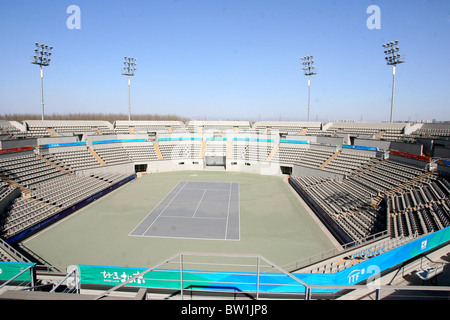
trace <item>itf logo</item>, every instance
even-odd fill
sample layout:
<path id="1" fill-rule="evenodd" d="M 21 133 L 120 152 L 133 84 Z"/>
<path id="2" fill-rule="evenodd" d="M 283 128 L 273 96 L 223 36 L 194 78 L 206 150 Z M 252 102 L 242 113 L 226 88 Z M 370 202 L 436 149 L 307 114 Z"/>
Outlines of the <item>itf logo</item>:
<path id="1" fill-rule="evenodd" d="M 358 282 L 359 277 L 365 273 L 365 269 L 358 269 L 351 272 L 348 277 L 348 284 L 354 284 Z"/>
<path id="2" fill-rule="evenodd" d="M 369 285 L 374 286 L 379 285 L 379 278 L 381 270 L 379 266 L 375 265 L 371 265 L 364 269 L 358 269 L 351 272 L 348 276 L 348 284 L 355 284 L 367 278 L 367 285 Z"/>

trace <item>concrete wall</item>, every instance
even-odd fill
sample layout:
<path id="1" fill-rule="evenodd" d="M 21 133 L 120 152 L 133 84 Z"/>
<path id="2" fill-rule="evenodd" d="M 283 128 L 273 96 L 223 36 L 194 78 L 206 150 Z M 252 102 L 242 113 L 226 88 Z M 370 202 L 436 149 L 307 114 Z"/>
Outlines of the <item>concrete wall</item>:
<path id="1" fill-rule="evenodd" d="M 434 152 L 433 156 L 436 157 L 450 159 L 450 148 L 441 146 L 435 146 L 434 148 Z"/>
<path id="2" fill-rule="evenodd" d="M 138 164 L 147 164 L 147 173 L 166 172 L 172 171 L 191 170 L 204 170 L 204 163 L 203 159 L 183 159 L 181 160 L 163 160 L 147 162 L 147 163 L 143 162 L 135 163 Z"/>
<path id="3" fill-rule="evenodd" d="M 422 144 L 416 143 L 409 143 L 390 141 L 376 140 L 356 138 L 354 140 L 354 145 L 371 147 L 375 147 L 381 150 L 395 150 L 409 153 L 418 155 L 422 155 L 423 149 Z"/>
<path id="4" fill-rule="evenodd" d="M 429 162 L 400 156 L 399 156 L 391 154 L 389 155 L 389 159 L 397 162 L 406 164 L 419 167 L 420 168 L 426 168 L 429 164 Z"/>
<path id="5" fill-rule="evenodd" d="M 35 138 L 27 138 L 27 139 L 7 140 L 1 140 L 0 143 L 0 149 L 9 149 L 13 148 L 26 147 L 30 146 L 37 147 L 37 139 Z"/>
<path id="6" fill-rule="evenodd" d="M 330 178 L 335 180 L 339 182 L 343 180 L 344 179 L 344 175 L 331 172 L 328 172 L 324 170 L 306 167 L 298 165 L 294 165 L 293 168 L 292 175 L 295 176 L 310 176 L 321 177 Z"/>
<path id="7" fill-rule="evenodd" d="M 128 163 L 126 164 L 112 165 L 104 166 L 100 166 L 93 168 L 82 170 L 77 171 L 76 174 L 78 176 L 88 176 L 92 174 L 114 173 L 133 173 L 135 172 L 134 163 Z"/>
<path id="8" fill-rule="evenodd" d="M 125 139 L 123 140 L 138 139 L 143 139 L 147 140 L 148 138 L 148 134 L 118 134 L 114 135 L 101 135 L 85 136 L 84 138 L 89 146 L 92 146 L 93 142 L 96 141 L 118 140 Z M 122 145 L 122 143 L 119 144 Z"/>
<path id="9" fill-rule="evenodd" d="M 366 139 L 355 138 L 354 141 L 354 145 L 371 147 L 375 147 L 382 150 L 389 150 L 390 148 L 391 142 L 389 141 L 380 141 L 376 140 Z"/>
<path id="10" fill-rule="evenodd" d="M 281 175 L 281 169 L 279 163 L 273 163 L 265 161 L 256 162 L 254 161 L 231 160 L 227 160 L 226 170 L 233 172 L 241 172 L 258 174 L 263 175 Z"/>

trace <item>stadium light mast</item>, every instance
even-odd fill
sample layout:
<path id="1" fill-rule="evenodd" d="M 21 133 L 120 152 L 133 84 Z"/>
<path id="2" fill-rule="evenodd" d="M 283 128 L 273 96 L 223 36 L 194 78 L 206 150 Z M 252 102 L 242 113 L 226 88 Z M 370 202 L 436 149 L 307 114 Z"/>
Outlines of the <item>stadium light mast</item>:
<path id="1" fill-rule="evenodd" d="M 130 122 L 131 118 L 131 113 L 130 92 L 130 83 L 131 85 L 130 78 L 132 75 L 133 77 L 135 72 L 137 69 L 136 68 L 137 62 L 136 64 L 137 58 L 124 56 L 124 65 L 122 71 L 122 75 L 124 75 L 128 76 L 128 119 Z"/>
<path id="2" fill-rule="evenodd" d="M 392 65 L 393 67 L 393 82 L 392 86 L 391 107 L 390 121 L 392 124 L 393 120 L 394 100 L 395 88 L 396 66 L 396 65 L 405 62 L 403 58 L 399 53 L 398 40 L 395 40 L 382 45 L 385 49 L 384 53 L 386 54 L 385 61 L 386 59 L 387 65 Z"/>
<path id="3" fill-rule="evenodd" d="M 50 56 L 52 55 L 51 51 L 53 47 L 41 43 L 35 42 L 35 54 L 33 55 L 31 63 L 35 64 L 40 66 L 40 73 L 41 95 L 41 102 L 42 116 L 42 120 L 44 120 L 44 106 L 43 83 L 43 66 L 49 66 L 51 60 Z"/>
<path id="4" fill-rule="evenodd" d="M 301 64 L 303 65 L 302 70 L 304 70 L 304 74 L 309 77 L 308 78 L 308 109 L 307 120 L 309 123 L 310 119 L 310 102 L 311 82 L 311 75 L 313 75 L 318 74 L 313 70 L 315 69 L 314 64 L 313 55 L 308 55 L 300 58 L 302 60 Z"/>

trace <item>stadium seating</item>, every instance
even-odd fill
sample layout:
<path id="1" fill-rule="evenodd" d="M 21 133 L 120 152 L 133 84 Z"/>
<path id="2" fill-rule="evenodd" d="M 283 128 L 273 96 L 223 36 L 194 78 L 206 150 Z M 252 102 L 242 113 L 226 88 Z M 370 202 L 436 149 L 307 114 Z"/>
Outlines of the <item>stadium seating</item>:
<path id="1" fill-rule="evenodd" d="M 3 159 L 0 163 L 0 175 L 8 178 L 25 187 L 28 187 L 39 182 L 57 177 L 65 173 L 64 172 L 53 166 L 39 159 L 33 153 L 28 155 L 22 155 Z"/>
<path id="2" fill-rule="evenodd" d="M 344 122 L 333 122 L 328 127 L 327 131 L 332 137 L 340 133 L 352 134 L 365 135 L 370 136 L 375 139 L 381 139 L 390 141 L 394 141 L 401 140 L 405 131 L 406 123 L 376 123 L 372 124 L 366 123 Z"/>
<path id="3" fill-rule="evenodd" d="M 409 134 L 404 137 L 405 139 L 409 138 L 413 139 L 422 138 L 435 139 L 444 138 L 448 138 L 450 135 L 450 129 L 448 125 L 442 124 L 422 124 L 418 129 Z"/>
<path id="4" fill-rule="evenodd" d="M 248 132 L 251 128 L 250 121 L 189 121 L 186 125 L 187 131 L 191 133 L 199 133 L 218 130 L 219 131 L 226 131 L 228 130 L 235 133 L 242 132 Z"/>
<path id="5" fill-rule="evenodd" d="M 153 144 L 146 144 L 148 143 L 140 145 L 134 146 L 125 146 L 124 148 L 132 162 L 150 161 L 154 161 L 158 160 L 158 159 L 155 148 Z"/>
<path id="6" fill-rule="evenodd" d="M 2 180 L 0 187 L 0 201 L 19 186 L 23 190 L 23 194 L 12 201 L 0 214 L 0 232 L 3 238 L 7 239 L 48 218 L 63 210 L 72 206 L 107 188 L 113 184 L 124 179 L 132 173 L 105 173 L 88 176 L 76 176 L 71 173 L 83 169 L 99 166 L 98 162 L 94 162 L 92 157 L 86 150 L 77 148 L 70 151 L 51 153 L 45 153 L 41 156 L 34 153 L 23 154 L 19 152 L 9 157 L 2 157 L 0 163 L 0 173 Z M 114 157 L 111 161 L 108 157 L 109 162 L 114 162 Z"/>
<path id="7" fill-rule="evenodd" d="M 299 133 L 303 135 L 312 135 L 310 134 L 319 135 L 321 132 L 322 124 L 319 122 L 305 122 L 283 121 L 258 121 L 253 124 L 253 129 L 258 132 L 263 133 L 267 133 L 271 131 L 275 131 L 295 133 Z"/>
<path id="8" fill-rule="evenodd" d="M 101 146 L 103 147 L 98 147 L 93 150 L 98 154 L 98 155 L 106 164 L 110 165 L 117 164 L 129 163 L 132 161 L 131 160 L 125 148 L 121 146 Z"/>
<path id="9" fill-rule="evenodd" d="M 159 148 L 164 160 L 169 160 L 190 159 L 195 159 L 200 157 L 201 143 L 182 142 L 178 143 L 170 142 L 168 143 L 159 143 Z"/>
<path id="10" fill-rule="evenodd" d="M 299 162 L 302 157 L 309 147 L 310 146 L 299 144 L 280 143 L 278 150 L 276 151 L 275 158 L 276 159 L 281 163 L 288 164 L 293 164 Z"/>
<path id="11" fill-rule="evenodd" d="M 106 121 L 86 121 L 56 120 L 28 120 L 23 122 L 26 125 L 28 134 L 35 137 L 43 137 L 58 136 L 65 133 L 84 133 L 89 132 L 93 134 L 109 134 L 114 133 L 112 124 Z"/>
<path id="12" fill-rule="evenodd" d="M 293 183 L 302 188 L 330 219 L 354 241 L 362 241 L 367 237 L 387 230 L 392 237 L 409 236 L 431 232 L 444 228 L 450 224 L 449 204 L 450 185 L 446 179 L 426 168 L 383 158 L 375 151 L 363 151 L 316 143 L 314 139 L 306 143 L 290 143 L 283 141 L 248 139 L 249 134 L 264 134 L 293 133 L 300 136 L 335 137 L 345 134 L 376 140 L 399 141 L 413 141 L 426 137 L 448 139 L 450 135 L 450 126 L 441 124 L 375 123 L 332 122 L 325 124 L 318 122 L 260 121 L 252 124 L 248 121 L 190 121 L 185 124 L 180 121 L 117 121 L 112 124 L 106 121 L 84 121 L 31 120 L 23 122 L 24 131 L 19 124 L 8 121 L 0 121 L 0 131 L 8 139 L 57 137 L 84 134 L 91 136 L 142 133 L 151 133 L 153 138 L 143 142 L 101 143 L 93 145 L 36 150 L 30 153 L 17 152 L 0 159 L 0 173 L 3 182 L 0 186 L 0 201 L 16 188 L 22 189 L 22 197 L 16 198 L 0 216 L 0 225 L 3 238 L 8 238 L 125 178 L 126 173 L 91 173 L 102 167 L 165 160 L 199 159 L 204 155 L 223 154 L 235 161 L 256 162 L 270 161 L 282 165 L 311 168 L 327 173 L 343 175 L 341 183 L 325 176 L 291 176 Z M 215 139 L 216 132 L 223 133 L 244 134 L 238 139 Z M 169 136 L 174 133 L 178 133 L 174 139 L 157 139 L 157 135 Z M 89 169 L 88 176 L 76 174 Z M 193 134 L 198 134 L 201 138 L 191 139 Z"/>
<path id="13" fill-rule="evenodd" d="M 179 132 L 184 130 L 184 124 L 180 121 L 115 121 L 114 126 L 114 133 L 121 133 L 125 134 L 142 132 L 147 133 L 153 132 L 164 133 L 168 133 Z"/>
<path id="14" fill-rule="evenodd" d="M 348 177 L 340 183 L 330 178 L 316 177 L 290 177 L 294 182 L 309 194 L 316 204 L 322 208 L 333 220 L 338 225 L 356 242 L 366 237 L 382 231 L 390 224 L 392 237 L 405 236 L 417 234 L 424 234 L 441 229 L 449 225 L 448 207 L 449 195 L 448 181 L 434 173 L 418 167 L 390 160 L 384 160 L 368 157 L 362 157 L 357 170 L 347 170 Z M 381 199 L 387 195 L 392 212 L 388 222 L 382 208 L 374 200 Z"/>
<path id="15" fill-rule="evenodd" d="M 328 171 L 346 175 L 352 175 L 352 174 L 365 169 L 378 162 L 375 154 L 358 153 L 358 151 L 350 151 L 343 148 L 339 155 L 335 158 L 323 168 L 326 171 Z"/>
<path id="16" fill-rule="evenodd" d="M 79 148 L 75 149 L 49 153 L 42 153 L 41 155 L 50 161 L 65 169 L 74 172 L 85 169 L 94 168 L 99 166 L 99 162 L 92 156 L 86 148 Z"/>
<path id="17" fill-rule="evenodd" d="M 446 179 L 433 175 L 428 178 L 414 184 L 389 196 L 390 215 L 391 225 L 391 233 L 394 237 L 414 235 L 415 234 L 424 234 L 442 229 L 450 225 L 450 205 L 448 182 Z"/>

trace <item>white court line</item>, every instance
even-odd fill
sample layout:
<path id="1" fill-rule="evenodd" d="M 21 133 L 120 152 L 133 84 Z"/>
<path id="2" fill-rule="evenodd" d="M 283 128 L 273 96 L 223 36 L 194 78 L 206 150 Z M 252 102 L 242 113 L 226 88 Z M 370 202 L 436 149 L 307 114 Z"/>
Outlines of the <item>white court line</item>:
<path id="1" fill-rule="evenodd" d="M 192 217 L 193 218 L 195 217 L 195 213 L 196 214 L 201 203 L 203 198 L 206 193 L 207 189 L 204 189 L 204 191 L 202 197 L 201 197 L 196 209 Z"/>
<path id="2" fill-rule="evenodd" d="M 237 205 L 238 207 L 238 239 L 240 242 L 240 185 L 241 184 L 237 183 L 238 197 L 238 203 L 237 201 L 238 205 Z"/>
<path id="3" fill-rule="evenodd" d="M 228 189 L 212 188 L 207 188 L 209 189 L 201 188 L 195 188 L 185 187 L 184 190 L 212 190 L 225 191 Z"/>
<path id="4" fill-rule="evenodd" d="M 161 215 L 167 208 L 178 195 L 179 194 L 181 190 L 183 190 L 185 184 L 186 186 L 187 182 L 185 182 L 185 183 L 176 194 L 170 201 L 166 206 L 159 214 L 156 218 L 150 225 L 143 233 L 142 235 L 146 235 L 145 234 L 158 219 Z"/>
<path id="5" fill-rule="evenodd" d="M 229 194 L 228 204 L 227 217 L 225 233 L 225 240 L 227 240 L 227 233 L 229 218 L 230 205 L 231 199 L 232 183 L 230 183 Z"/>
<path id="6" fill-rule="evenodd" d="M 211 217 L 193 217 L 175 216 L 170 216 L 166 215 L 160 218 L 162 219 L 169 218 L 192 219 L 206 219 L 225 220 L 228 218 Z"/>
<path id="7" fill-rule="evenodd" d="M 186 239 L 211 240 L 225 240 L 240 241 L 240 232 L 238 231 L 238 239 L 228 239 L 227 236 L 228 228 L 230 217 L 231 201 L 233 186 L 233 182 L 218 182 L 229 184 L 229 193 L 227 214 L 226 218 L 212 217 L 195 217 L 200 205 L 201 204 L 206 193 L 206 191 L 211 190 L 225 191 L 227 189 L 210 188 L 191 188 L 187 186 L 190 181 L 180 181 L 169 193 L 155 208 L 156 209 L 176 188 L 176 187 L 182 183 L 184 183 L 175 195 L 165 207 L 158 215 L 153 221 L 151 225 L 147 227 L 145 231 L 139 235 L 135 236 L 146 237 L 163 238 Z M 199 237 L 169 236 L 165 236 L 145 235 L 149 231 L 154 223 L 159 219 L 163 219 L 165 218 L 188 219 L 218 220 L 225 220 L 226 225 L 225 234 L 223 238 L 203 238 Z M 203 194 L 192 217 L 178 216 L 169 215 L 161 216 L 165 211 L 177 197 L 182 190 L 204 190 Z M 238 230 L 240 229 L 240 205 L 238 204 Z M 234 183 L 238 189 L 239 187 L 239 183 Z M 239 190 L 238 192 L 238 202 L 240 197 Z M 141 223 L 149 216 L 148 216 L 142 220 Z M 138 225 L 135 229 L 136 229 L 140 226 Z"/>
<path id="8" fill-rule="evenodd" d="M 134 231 L 131 231 L 129 235 L 131 235 L 143 222 L 153 211 L 156 208 L 167 198 L 180 183 L 184 182 L 186 181 L 181 181 L 175 185 L 166 195 L 147 215 L 143 218 L 133 230 Z"/>

